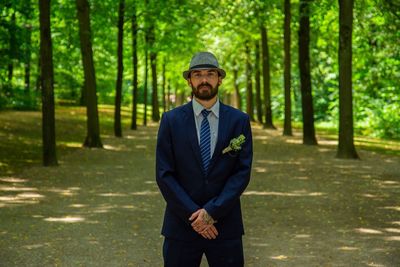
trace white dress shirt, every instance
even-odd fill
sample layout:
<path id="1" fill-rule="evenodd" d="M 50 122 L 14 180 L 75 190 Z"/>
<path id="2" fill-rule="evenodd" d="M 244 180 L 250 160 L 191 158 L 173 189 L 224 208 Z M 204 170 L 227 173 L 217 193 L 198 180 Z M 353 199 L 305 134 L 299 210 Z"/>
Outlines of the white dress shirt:
<path id="1" fill-rule="evenodd" d="M 210 127 L 211 139 L 211 153 L 210 158 L 211 158 L 214 152 L 217 140 L 218 134 L 219 111 L 220 105 L 219 100 L 217 99 L 216 103 L 209 109 L 206 110 L 211 111 L 207 118 L 209 122 Z M 199 145 L 200 143 L 200 134 L 201 124 L 204 118 L 201 112 L 206 107 L 203 107 L 200 103 L 196 101 L 195 97 L 193 97 L 192 106 L 193 106 L 194 116 L 195 121 L 196 125 L 197 134 Z"/>

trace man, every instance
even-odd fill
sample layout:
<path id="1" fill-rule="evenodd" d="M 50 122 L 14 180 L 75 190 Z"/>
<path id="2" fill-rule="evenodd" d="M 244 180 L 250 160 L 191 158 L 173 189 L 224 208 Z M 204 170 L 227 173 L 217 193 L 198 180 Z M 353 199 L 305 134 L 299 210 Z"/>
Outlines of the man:
<path id="1" fill-rule="evenodd" d="M 226 74 L 220 67 L 214 55 L 208 52 L 199 52 L 193 56 L 188 70 L 183 72 L 183 76 L 191 87 L 193 98 L 191 102 L 165 113 L 162 118 L 159 129 L 156 153 L 156 180 L 162 194 L 167 202 L 162 230 L 165 237 L 163 248 L 164 266 L 185 267 L 199 266 L 204 253 L 210 266 L 244 266 L 242 239 L 244 232 L 239 198 L 249 182 L 252 160 L 252 139 L 249 116 L 243 112 L 221 103 L 218 99 L 218 88 Z"/>

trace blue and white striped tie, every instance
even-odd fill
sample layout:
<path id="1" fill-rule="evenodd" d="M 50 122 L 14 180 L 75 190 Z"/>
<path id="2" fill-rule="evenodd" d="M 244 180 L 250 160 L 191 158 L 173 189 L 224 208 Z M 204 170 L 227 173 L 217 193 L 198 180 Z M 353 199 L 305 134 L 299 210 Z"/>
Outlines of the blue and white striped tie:
<path id="1" fill-rule="evenodd" d="M 211 111 L 208 111 L 204 108 L 201 112 L 203 116 L 203 119 L 201 124 L 200 135 L 200 150 L 203 163 L 203 167 L 206 174 L 208 170 L 210 162 L 211 154 L 211 138 L 209 121 L 208 121 L 207 117 Z"/>

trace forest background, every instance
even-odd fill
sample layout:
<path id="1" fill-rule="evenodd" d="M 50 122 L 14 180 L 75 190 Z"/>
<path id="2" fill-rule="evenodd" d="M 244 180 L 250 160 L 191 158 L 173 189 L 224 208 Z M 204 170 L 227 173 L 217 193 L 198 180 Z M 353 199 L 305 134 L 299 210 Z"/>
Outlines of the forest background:
<path id="1" fill-rule="evenodd" d="M 95 74 L 97 103 L 114 105 L 117 97 L 121 97 L 121 103 L 131 110 L 136 99 L 135 113 L 139 109 L 145 114 L 140 123 L 146 124 L 148 115 L 155 121 L 159 120 L 159 113 L 184 103 L 190 95 L 190 90 L 181 73 L 187 69 L 190 57 L 197 51 L 211 51 L 217 55 L 221 65 L 228 73 L 220 92 L 220 98 L 224 101 L 246 111 L 257 121 L 268 124 L 268 107 L 272 116 L 269 126 L 273 127 L 272 119 L 282 122 L 285 116 L 284 77 L 284 26 L 285 14 L 284 1 L 182 1 L 127 0 L 119 1 L 89 1 L 91 36 Z M 354 2 L 352 49 L 352 82 L 354 125 L 356 134 L 394 139 L 400 138 L 400 53 L 399 39 L 400 35 L 400 2 L 385 0 L 362 0 Z M 337 130 L 339 118 L 339 2 L 330 0 L 312 1 L 294 1 L 290 2 L 290 55 L 291 121 L 297 125 L 302 119 L 299 60 L 299 27 L 301 4 L 307 4 L 310 25 L 309 42 L 311 83 L 315 123 Z M 24 1 L 2 0 L 0 7 L 0 109 L 10 109 L 37 110 L 41 108 L 40 51 L 39 10 L 37 1 Z M 85 105 L 84 74 L 77 7 L 81 1 L 58 0 L 51 2 L 50 11 L 54 74 L 54 94 L 56 105 Z M 120 32 L 122 60 L 118 65 L 118 36 Z M 121 67 L 121 96 L 118 96 L 118 66 Z M 137 95 L 132 97 L 135 81 L 135 68 L 137 72 Z M 270 91 L 265 90 L 267 82 Z"/>

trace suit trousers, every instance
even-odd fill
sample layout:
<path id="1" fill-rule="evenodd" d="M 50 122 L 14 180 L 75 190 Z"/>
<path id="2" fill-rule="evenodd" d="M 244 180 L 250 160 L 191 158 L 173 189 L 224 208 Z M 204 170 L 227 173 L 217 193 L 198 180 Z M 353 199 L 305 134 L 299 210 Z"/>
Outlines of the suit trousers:
<path id="1" fill-rule="evenodd" d="M 163 246 L 164 267 L 199 267 L 200 265 L 203 254 L 205 254 L 209 267 L 243 267 L 244 265 L 242 238 L 226 240 L 209 240 L 205 239 L 197 241 L 187 241 L 177 240 L 169 238 L 165 238 Z"/>

